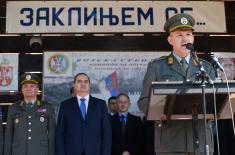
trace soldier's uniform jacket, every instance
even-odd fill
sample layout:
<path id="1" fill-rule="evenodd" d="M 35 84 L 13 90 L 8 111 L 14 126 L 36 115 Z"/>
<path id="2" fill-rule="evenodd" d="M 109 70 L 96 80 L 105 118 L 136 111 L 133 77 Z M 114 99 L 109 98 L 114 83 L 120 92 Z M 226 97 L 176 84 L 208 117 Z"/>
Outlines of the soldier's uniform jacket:
<path id="1" fill-rule="evenodd" d="M 152 60 L 148 65 L 147 71 L 144 78 L 142 91 L 138 103 L 140 110 L 146 113 L 147 107 L 149 100 L 149 92 L 151 85 L 152 81 L 193 81 L 197 80 L 196 77 L 196 71 L 198 71 L 198 65 L 193 56 L 191 54 L 187 73 L 184 72 L 181 65 L 173 55 L 174 54 L 170 54 L 170 55 L 162 57 L 161 58 Z M 169 127 L 155 128 L 155 152 L 193 152 L 193 142 L 192 121 L 171 121 L 171 126 Z M 211 64 L 204 60 L 200 59 L 204 68 L 211 78 L 214 79 L 215 77 L 215 71 Z M 199 120 L 200 141 L 201 145 L 200 146 L 200 151 L 203 152 L 203 146 L 204 142 L 203 133 L 203 122 Z M 210 151 L 213 151 L 213 140 L 211 136 L 209 139 Z M 208 129 L 209 131 L 209 135 L 211 135 L 212 131 L 209 125 Z"/>
<path id="2" fill-rule="evenodd" d="M 53 106 L 45 101 L 41 101 L 37 100 L 33 107 L 29 109 L 24 101 L 20 101 L 16 103 L 9 107 L 5 137 L 4 154 L 7 155 L 54 155 L 55 131 L 55 116 Z"/>

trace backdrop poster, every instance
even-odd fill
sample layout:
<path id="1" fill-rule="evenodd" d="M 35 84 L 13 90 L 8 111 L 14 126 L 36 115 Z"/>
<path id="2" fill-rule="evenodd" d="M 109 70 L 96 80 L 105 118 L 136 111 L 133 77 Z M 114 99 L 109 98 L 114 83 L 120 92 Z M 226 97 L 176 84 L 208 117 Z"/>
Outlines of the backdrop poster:
<path id="1" fill-rule="evenodd" d="M 224 68 L 224 70 L 228 79 L 229 80 L 233 80 L 235 77 L 235 53 L 226 53 L 218 52 L 213 54 L 217 57 L 218 57 L 218 59 L 221 64 Z M 220 77 L 221 75 L 223 79 L 224 77 L 222 73 L 220 73 Z"/>
<path id="2" fill-rule="evenodd" d="M 58 52 L 60 53 L 52 52 L 48 52 L 43 54 L 46 59 L 44 59 L 44 75 L 48 77 L 58 77 L 56 76 L 62 77 L 60 76 L 67 77 L 71 77 L 72 75 L 72 59 L 71 54 L 73 53 L 67 52 L 62 52 L 64 53 Z"/>
<path id="3" fill-rule="evenodd" d="M 19 54 L 17 53 L 1 53 L 0 56 L 0 92 L 17 91 L 18 91 L 18 68 Z"/>
<path id="4" fill-rule="evenodd" d="M 130 96 L 131 102 L 130 112 L 131 112 L 137 115 L 142 115 L 137 106 L 137 101 L 139 97 L 141 90 L 142 86 L 142 82 L 146 71 L 148 62 L 152 59 L 157 58 L 163 55 L 168 55 L 168 52 L 100 52 L 96 51 L 98 52 L 44 52 L 44 77 L 43 81 L 44 89 L 44 99 L 48 100 L 54 103 L 56 107 L 57 112 L 61 101 L 65 100 L 71 96 L 70 92 L 73 82 L 73 78 L 77 73 L 84 72 L 90 76 L 91 84 L 91 94 L 96 97 L 103 99 L 107 101 L 110 96 L 114 96 L 121 92 L 126 93 Z M 63 75 L 59 76 L 58 72 L 54 77 L 48 70 L 50 67 L 46 66 L 50 63 L 47 62 L 53 57 L 53 53 L 56 55 L 60 54 L 61 55 L 67 54 L 69 61 L 72 61 L 72 76 Z"/>

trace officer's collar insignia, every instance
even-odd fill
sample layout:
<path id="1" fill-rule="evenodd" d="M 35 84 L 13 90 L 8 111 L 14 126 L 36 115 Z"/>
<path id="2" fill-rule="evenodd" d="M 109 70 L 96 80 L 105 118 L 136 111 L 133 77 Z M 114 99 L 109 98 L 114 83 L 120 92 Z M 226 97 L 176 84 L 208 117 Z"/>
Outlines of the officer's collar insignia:
<path id="1" fill-rule="evenodd" d="M 20 104 L 20 106 L 23 106 L 24 105 L 24 101 L 21 101 Z"/>
<path id="2" fill-rule="evenodd" d="M 193 59 L 193 64 L 197 66 L 198 65 L 195 59 Z"/>
<path id="3" fill-rule="evenodd" d="M 182 18 L 181 19 L 181 24 L 186 25 L 188 24 L 188 19 L 184 17 Z"/>
<path id="4" fill-rule="evenodd" d="M 170 56 L 168 58 L 168 64 L 171 65 L 172 65 L 174 61 L 173 62 L 173 58 L 174 57 Z"/>
<path id="5" fill-rule="evenodd" d="M 31 80 L 31 75 L 27 75 L 26 78 L 26 80 Z"/>
<path id="6" fill-rule="evenodd" d="M 36 110 L 38 111 L 36 112 L 45 113 L 47 112 L 47 109 L 45 108 L 40 108 Z"/>
<path id="7" fill-rule="evenodd" d="M 39 107 L 41 104 L 41 103 L 42 102 L 38 101 L 36 102 Z"/>

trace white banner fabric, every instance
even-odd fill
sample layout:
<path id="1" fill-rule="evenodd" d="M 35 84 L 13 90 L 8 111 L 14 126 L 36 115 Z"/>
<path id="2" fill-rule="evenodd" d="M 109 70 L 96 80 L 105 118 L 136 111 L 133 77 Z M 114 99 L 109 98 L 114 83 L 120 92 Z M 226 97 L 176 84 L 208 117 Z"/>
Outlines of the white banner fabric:
<path id="1" fill-rule="evenodd" d="M 195 32 L 211 32 L 222 33 L 226 32 L 226 22 L 225 17 L 224 2 L 186 1 L 7 1 L 6 33 L 116 33 L 126 33 L 163 32 L 163 27 L 166 20 L 173 15 L 177 13 L 187 13 L 192 15 L 196 19 Z"/>

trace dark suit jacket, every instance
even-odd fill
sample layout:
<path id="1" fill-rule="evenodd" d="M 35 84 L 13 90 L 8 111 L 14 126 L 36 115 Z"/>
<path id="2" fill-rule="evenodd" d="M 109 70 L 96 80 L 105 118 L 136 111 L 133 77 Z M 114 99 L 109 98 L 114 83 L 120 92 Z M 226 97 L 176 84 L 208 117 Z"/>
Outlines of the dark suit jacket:
<path id="1" fill-rule="evenodd" d="M 60 109 L 58 117 L 58 122 L 56 132 L 56 155 L 81 155 L 82 151 L 85 151 L 86 155 L 111 155 L 111 129 L 110 124 L 107 107 L 105 101 L 94 97 L 90 96 L 86 118 L 87 119 L 83 120 L 78 103 L 77 98 L 73 97 L 61 103 Z"/>
<path id="2" fill-rule="evenodd" d="M 127 117 L 126 126 L 125 132 L 124 145 L 123 145 L 121 125 L 120 119 L 118 113 L 114 114 L 116 115 L 111 116 L 112 137 L 112 155 L 121 155 L 124 151 L 128 151 L 131 155 L 140 155 L 143 150 L 143 143 L 142 145 L 143 139 L 143 124 L 141 118 L 128 113 Z"/>

